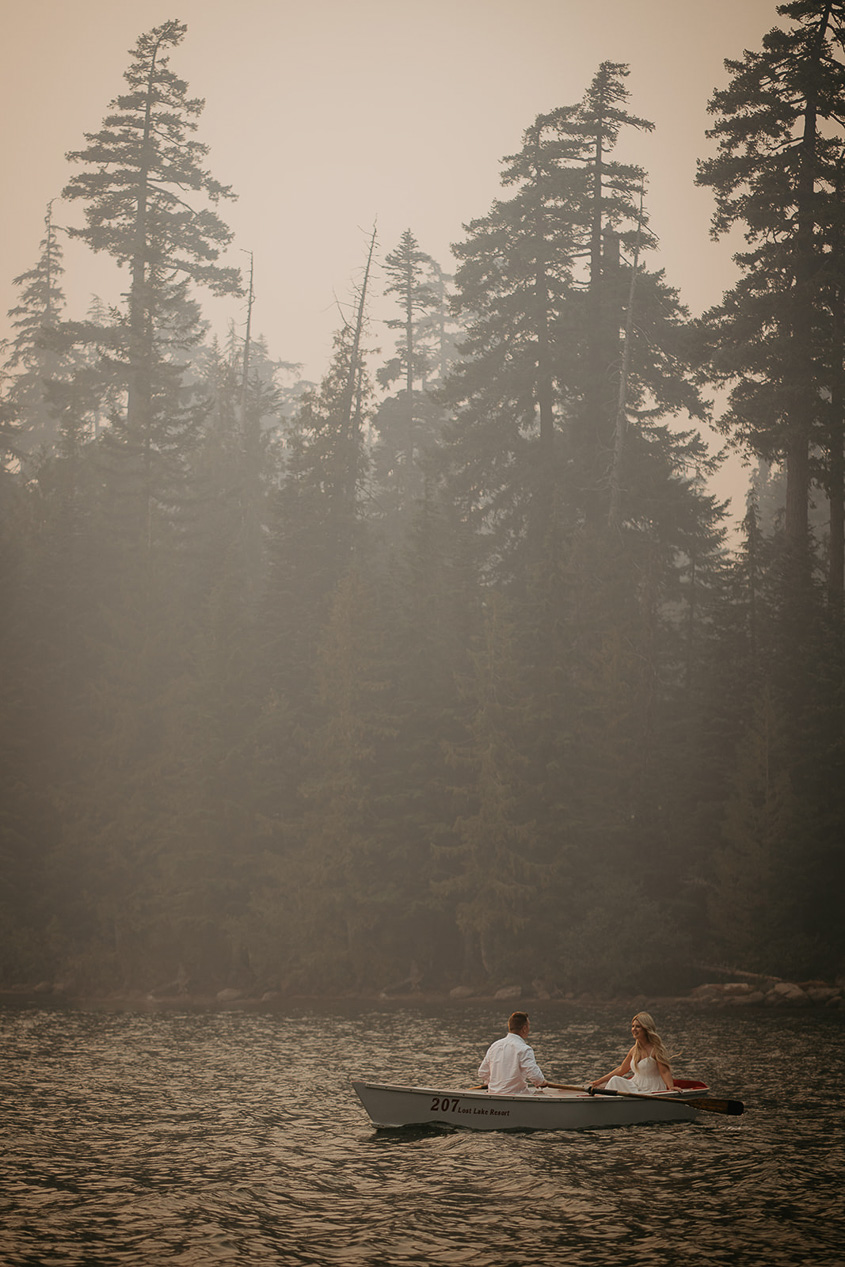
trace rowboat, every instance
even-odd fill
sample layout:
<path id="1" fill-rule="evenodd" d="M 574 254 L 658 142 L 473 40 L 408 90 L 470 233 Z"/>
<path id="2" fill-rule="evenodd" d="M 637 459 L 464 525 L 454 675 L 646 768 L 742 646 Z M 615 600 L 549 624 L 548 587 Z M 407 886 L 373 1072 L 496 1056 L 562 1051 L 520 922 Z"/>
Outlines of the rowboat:
<path id="1" fill-rule="evenodd" d="M 705 1099 L 708 1088 L 703 1082 L 686 1082 L 678 1092 L 654 1095 L 591 1095 L 580 1089 L 546 1089 L 537 1092 L 513 1095 L 494 1095 L 481 1088 L 468 1089 L 407 1086 L 368 1081 L 353 1081 L 352 1086 L 374 1125 L 380 1128 L 393 1128 L 424 1124 L 441 1124 L 478 1130 L 578 1130 L 661 1122 L 691 1121 L 697 1117 L 695 1102 L 701 1096 L 701 1107 L 722 1104 L 739 1105 L 737 1101 L 713 1101 Z M 742 1111 L 730 1108 L 716 1111 Z"/>

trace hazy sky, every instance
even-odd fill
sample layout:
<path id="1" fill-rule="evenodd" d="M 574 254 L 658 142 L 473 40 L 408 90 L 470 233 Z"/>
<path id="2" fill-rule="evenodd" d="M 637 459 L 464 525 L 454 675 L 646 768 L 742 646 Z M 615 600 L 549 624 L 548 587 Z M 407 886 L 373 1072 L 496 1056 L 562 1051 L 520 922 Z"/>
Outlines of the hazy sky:
<path id="1" fill-rule="evenodd" d="M 653 134 L 634 137 L 626 155 L 649 171 L 648 207 L 661 247 L 659 262 L 694 314 L 715 302 L 733 277 L 730 247 L 709 242 L 710 194 L 693 186 L 696 159 L 706 152 L 707 105 L 714 86 L 725 83 L 724 57 L 738 57 L 778 21 L 774 0 L 375 0 L 16 0 L 0 0 L 5 66 L 0 82 L 1 163 L 6 189 L 0 245 L 0 334 L 9 332 L 5 314 L 18 297 L 10 279 L 36 262 L 47 200 L 58 196 L 73 170 L 64 153 L 83 146 L 83 132 L 98 131 L 110 100 L 123 90 L 129 51 L 139 34 L 174 17 L 187 24 L 189 32 L 169 63 L 207 103 L 197 136 L 211 146 L 208 165 L 215 178 L 232 185 L 240 197 L 221 212 L 236 235 L 230 261 L 243 265 L 245 249 L 254 251 L 256 275 L 255 329 L 267 336 L 271 356 L 303 363 L 304 374 L 317 379 L 326 367 L 338 318 L 335 299 L 347 300 L 364 259 L 367 236 L 375 219 L 383 252 L 392 249 L 409 226 L 424 249 L 451 272 L 450 244 L 462 237 L 462 224 L 486 212 L 499 189 L 500 158 L 519 149 L 523 131 L 538 113 L 579 100 L 601 60 L 628 63 L 631 110 L 657 124 Z M 66 251 L 68 315 L 81 316 L 92 293 L 115 299 L 127 281 L 104 256 L 93 256 L 78 245 Z M 236 302 L 213 308 L 219 328 L 244 314 Z M 57 223 L 79 222 L 81 207 L 54 204 Z M 393 336 L 376 333 L 386 351 Z"/>

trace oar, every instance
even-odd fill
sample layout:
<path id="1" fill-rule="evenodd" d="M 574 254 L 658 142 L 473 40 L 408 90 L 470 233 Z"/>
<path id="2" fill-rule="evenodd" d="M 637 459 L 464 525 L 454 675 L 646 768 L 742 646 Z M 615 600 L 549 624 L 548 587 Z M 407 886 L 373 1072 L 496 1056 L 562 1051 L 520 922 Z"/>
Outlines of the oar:
<path id="1" fill-rule="evenodd" d="M 729 1099 L 718 1099 L 702 1097 L 689 1097 L 673 1096 L 672 1102 L 686 1104 L 698 1110 L 716 1112 L 728 1115 L 741 1115 L 744 1111 L 744 1105 L 741 1101 Z M 654 1099 L 653 1095 L 648 1094 L 618 1091 L 601 1088 L 588 1088 L 569 1086 L 562 1084 L 548 1083 L 547 1085 L 556 1089 L 585 1092 L 592 1095 L 620 1096 L 624 1098 L 636 1098 L 648 1100 Z"/>

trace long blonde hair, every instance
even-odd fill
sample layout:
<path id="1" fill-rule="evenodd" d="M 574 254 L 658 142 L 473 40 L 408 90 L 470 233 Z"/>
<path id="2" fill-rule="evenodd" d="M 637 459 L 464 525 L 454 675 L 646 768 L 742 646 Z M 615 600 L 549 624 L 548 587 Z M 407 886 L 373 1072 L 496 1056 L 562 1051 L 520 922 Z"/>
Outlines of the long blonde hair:
<path id="1" fill-rule="evenodd" d="M 656 1031 L 655 1021 L 648 1012 L 638 1012 L 632 1020 L 632 1026 L 635 1021 L 645 1030 L 645 1037 L 636 1038 L 634 1052 L 632 1058 L 632 1065 L 635 1071 L 639 1061 L 646 1058 L 649 1054 L 647 1049 L 651 1048 L 651 1054 L 657 1062 L 666 1066 L 671 1070 L 671 1059 L 666 1050 L 660 1036 Z"/>

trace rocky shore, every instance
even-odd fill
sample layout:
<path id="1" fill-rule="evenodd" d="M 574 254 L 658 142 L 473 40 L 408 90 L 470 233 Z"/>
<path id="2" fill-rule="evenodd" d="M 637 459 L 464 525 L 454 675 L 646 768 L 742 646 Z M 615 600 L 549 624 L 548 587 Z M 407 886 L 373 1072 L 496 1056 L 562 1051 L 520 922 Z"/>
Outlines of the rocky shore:
<path id="1" fill-rule="evenodd" d="M 815 1007 L 845 1008 L 845 983 L 835 984 L 819 981 L 792 982 L 773 977 L 755 976 L 753 982 L 745 981 L 712 982 L 699 985 L 686 995 L 659 999 L 663 1003 L 689 1003 L 694 1005 L 788 1007 L 792 1008 Z M 495 1000 L 516 1002 L 534 999 L 556 999 L 564 1002 L 583 1003 L 616 1002 L 620 1000 L 598 998 L 594 995 L 580 995 L 550 991 L 538 982 L 528 989 L 517 986 L 504 987 L 492 996 Z M 476 992 L 467 987 L 455 987 L 448 996 L 453 999 L 472 999 L 478 997 Z M 643 1005 L 654 997 L 643 995 L 627 1000 L 633 1006 Z"/>
<path id="2" fill-rule="evenodd" d="M 0 1004 L 87 1007 L 222 1009 L 279 1009 L 301 1004 L 359 1003 L 436 1004 L 446 1002 L 476 1004 L 497 1003 L 513 1007 L 522 1004 L 549 1003 L 586 1006 L 621 1005 L 638 1008 L 671 1004 L 715 1007 L 765 1007 L 845 1009 L 845 982 L 834 984 L 817 980 L 796 982 L 756 974 L 752 980 L 703 983 L 682 996 L 639 995 L 622 998 L 590 993 L 565 992 L 540 980 L 524 985 L 511 984 L 497 989 L 457 986 L 447 992 L 418 988 L 394 988 L 338 995 L 327 993 L 289 993 L 273 990 L 228 987 L 213 993 L 197 993 L 177 988 L 99 996 L 44 982 L 32 986 L 22 985 L 0 990 Z"/>
<path id="3" fill-rule="evenodd" d="M 845 1007 L 845 987 L 818 981 L 796 983 L 777 979 L 763 979 L 759 983 L 735 982 L 702 984 L 693 991 L 689 997 L 693 1002 L 730 1006 L 805 1007 Z"/>

